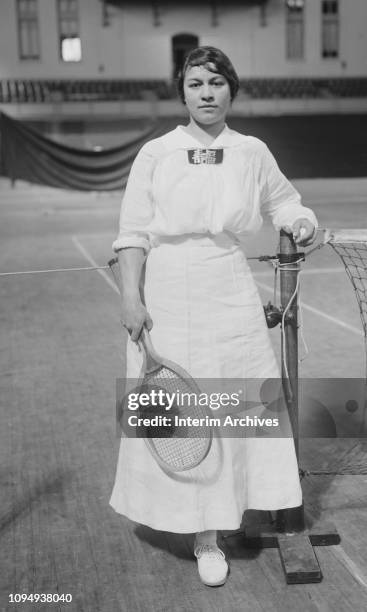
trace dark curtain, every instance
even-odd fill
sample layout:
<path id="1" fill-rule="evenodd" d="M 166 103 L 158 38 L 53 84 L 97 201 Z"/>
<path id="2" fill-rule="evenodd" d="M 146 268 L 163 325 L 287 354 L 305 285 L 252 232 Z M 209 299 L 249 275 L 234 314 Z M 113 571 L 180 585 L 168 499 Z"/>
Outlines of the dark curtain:
<path id="1" fill-rule="evenodd" d="M 39 184 L 68 189 L 90 191 L 120 190 L 126 183 L 132 163 L 138 151 L 145 142 L 161 135 L 167 130 L 162 122 L 154 125 L 132 141 L 120 146 L 100 151 L 92 151 L 70 147 L 56 142 L 44 136 L 32 128 L 20 121 L 0 113 L 0 148 L 1 152 L 0 165 L 1 174 L 13 180 L 20 179 Z"/>

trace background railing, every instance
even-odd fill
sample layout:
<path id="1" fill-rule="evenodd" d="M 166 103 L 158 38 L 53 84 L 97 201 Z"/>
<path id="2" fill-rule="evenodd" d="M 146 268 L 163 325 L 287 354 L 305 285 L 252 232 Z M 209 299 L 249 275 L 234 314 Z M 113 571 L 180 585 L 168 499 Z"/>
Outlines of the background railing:
<path id="1" fill-rule="evenodd" d="M 153 96 L 161 101 L 178 98 L 175 85 L 172 81 L 164 80 L 55 80 L 45 79 L 41 80 L 29 79 L 2 79 L 0 83 L 0 103 L 27 103 L 93 101 L 143 100 Z M 349 78 L 265 78 L 241 79 L 240 86 L 240 93 L 254 99 L 283 98 L 344 98 L 367 97 L 367 78 L 353 77 Z"/>

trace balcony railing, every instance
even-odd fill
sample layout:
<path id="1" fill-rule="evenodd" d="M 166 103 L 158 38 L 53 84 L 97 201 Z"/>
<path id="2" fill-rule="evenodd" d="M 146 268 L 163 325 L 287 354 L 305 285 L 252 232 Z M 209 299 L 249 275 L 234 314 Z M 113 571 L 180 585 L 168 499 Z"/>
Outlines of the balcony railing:
<path id="1" fill-rule="evenodd" d="M 176 86 L 172 81 L 156 80 L 48 80 L 2 79 L 0 83 L 0 103 L 46 103 L 69 102 L 85 102 L 142 100 L 154 98 L 161 100 L 168 100 L 177 98 Z M 367 97 L 367 78 L 349 77 L 351 78 L 257 78 L 241 79 L 239 94 L 254 99 L 285 98 L 342 98 Z"/>

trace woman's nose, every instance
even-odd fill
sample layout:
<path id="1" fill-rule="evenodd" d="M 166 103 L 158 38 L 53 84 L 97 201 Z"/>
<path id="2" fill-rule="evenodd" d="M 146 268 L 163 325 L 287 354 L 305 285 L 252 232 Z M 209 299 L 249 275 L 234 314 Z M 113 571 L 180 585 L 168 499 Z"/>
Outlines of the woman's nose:
<path id="1" fill-rule="evenodd" d="M 205 85 L 204 83 L 201 94 L 202 99 L 206 100 L 210 100 L 214 98 L 212 89 L 210 85 Z"/>

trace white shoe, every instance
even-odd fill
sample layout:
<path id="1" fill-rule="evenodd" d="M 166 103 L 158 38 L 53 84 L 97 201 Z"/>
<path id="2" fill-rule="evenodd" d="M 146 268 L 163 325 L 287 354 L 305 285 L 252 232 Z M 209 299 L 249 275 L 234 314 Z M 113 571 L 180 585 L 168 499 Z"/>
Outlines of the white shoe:
<path id="1" fill-rule="evenodd" d="M 203 583 L 208 586 L 219 586 L 224 584 L 226 580 L 228 572 L 228 565 L 225 559 L 225 555 L 222 550 L 219 549 L 217 545 L 202 544 L 195 547 L 194 554 L 197 558 L 198 562 L 198 569 L 200 578 Z"/>

